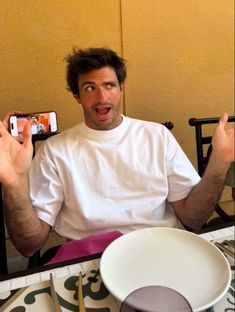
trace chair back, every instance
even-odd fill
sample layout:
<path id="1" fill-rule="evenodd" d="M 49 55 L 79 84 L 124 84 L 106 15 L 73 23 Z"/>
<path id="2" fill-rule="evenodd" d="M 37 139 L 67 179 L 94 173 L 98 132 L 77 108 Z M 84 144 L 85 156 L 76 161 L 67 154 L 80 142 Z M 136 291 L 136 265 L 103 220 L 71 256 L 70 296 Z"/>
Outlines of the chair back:
<path id="1" fill-rule="evenodd" d="M 164 122 L 163 125 L 170 130 L 172 130 L 174 128 L 174 124 L 170 121 L 166 121 L 168 122 Z"/>
<path id="2" fill-rule="evenodd" d="M 219 117 L 211 117 L 209 118 L 189 118 L 188 122 L 190 126 L 195 127 L 196 145 L 197 158 L 198 172 L 200 176 L 202 176 L 204 172 L 207 165 L 212 146 L 211 145 L 212 140 L 212 136 L 203 135 L 205 126 L 211 124 L 217 124 L 219 120 Z M 228 214 L 224 211 L 218 203 L 215 209 L 216 213 L 218 214 L 219 218 L 214 218 L 218 220 L 212 220 L 207 224 L 209 225 L 217 222 L 217 224 L 227 222 L 233 222 L 235 219 L 234 215 L 230 215 Z M 228 121 L 229 122 L 234 122 L 235 120 L 235 116 L 229 116 Z M 207 148 L 204 147 L 206 146 Z"/>

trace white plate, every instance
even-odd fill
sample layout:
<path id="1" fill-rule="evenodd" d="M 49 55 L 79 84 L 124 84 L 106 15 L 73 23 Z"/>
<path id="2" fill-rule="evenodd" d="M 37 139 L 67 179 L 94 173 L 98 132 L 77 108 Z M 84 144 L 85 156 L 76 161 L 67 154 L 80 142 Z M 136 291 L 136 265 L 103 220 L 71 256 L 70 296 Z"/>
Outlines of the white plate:
<path id="1" fill-rule="evenodd" d="M 174 289 L 183 295 L 190 303 L 194 311 L 202 311 L 212 306 L 223 297 L 229 287 L 231 280 L 231 272 L 229 264 L 223 253 L 212 244 L 195 234 L 183 230 L 168 228 L 147 228 L 128 233 L 120 237 L 111 243 L 106 249 L 101 257 L 100 270 L 103 282 L 111 293 L 115 297 L 121 302 L 133 291 L 141 287 L 152 285 L 161 285 Z"/>

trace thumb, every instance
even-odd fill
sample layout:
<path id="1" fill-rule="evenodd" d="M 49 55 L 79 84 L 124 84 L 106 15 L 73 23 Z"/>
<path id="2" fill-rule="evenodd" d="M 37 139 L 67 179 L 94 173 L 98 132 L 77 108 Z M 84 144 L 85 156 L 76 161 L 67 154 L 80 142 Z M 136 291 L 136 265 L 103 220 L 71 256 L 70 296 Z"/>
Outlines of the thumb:
<path id="1" fill-rule="evenodd" d="M 223 127 L 225 126 L 228 120 L 228 115 L 229 114 L 225 113 L 220 117 L 219 121 L 219 125 Z"/>

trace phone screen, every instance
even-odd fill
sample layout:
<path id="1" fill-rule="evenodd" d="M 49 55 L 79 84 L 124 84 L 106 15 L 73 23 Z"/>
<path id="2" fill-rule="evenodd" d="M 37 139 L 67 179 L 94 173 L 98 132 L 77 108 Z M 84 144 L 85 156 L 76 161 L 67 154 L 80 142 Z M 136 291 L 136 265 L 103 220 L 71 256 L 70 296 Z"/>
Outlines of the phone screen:
<path id="1" fill-rule="evenodd" d="M 22 135 L 25 124 L 30 121 L 31 125 L 31 131 L 32 135 L 37 135 L 41 134 L 52 133 L 57 131 L 57 121 L 56 112 L 43 112 L 41 113 L 35 113 L 19 115 L 15 115 L 10 117 L 10 131 L 12 135 L 16 137 Z"/>

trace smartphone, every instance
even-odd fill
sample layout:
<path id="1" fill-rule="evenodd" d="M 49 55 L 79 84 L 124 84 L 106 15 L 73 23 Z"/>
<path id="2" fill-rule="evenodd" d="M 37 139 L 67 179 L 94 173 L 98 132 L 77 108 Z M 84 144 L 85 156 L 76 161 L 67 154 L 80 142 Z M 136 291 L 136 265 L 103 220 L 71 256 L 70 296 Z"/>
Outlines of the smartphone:
<path id="1" fill-rule="evenodd" d="M 22 135 L 25 124 L 29 122 L 30 120 L 31 126 L 31 131 L 32 135 L 50 134 L 51 133 L 57 132 L 57 116 L 55 111 L 50 111 L 48 112 L 41 112 L 24 114 L 18 115 L 14 115 L 10 116 L 10 131 L 12 136 L 16 137 Z"/>

